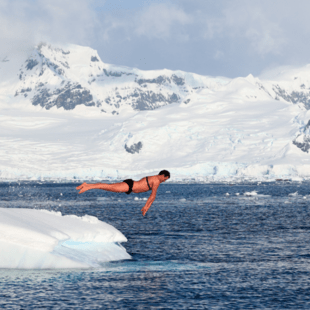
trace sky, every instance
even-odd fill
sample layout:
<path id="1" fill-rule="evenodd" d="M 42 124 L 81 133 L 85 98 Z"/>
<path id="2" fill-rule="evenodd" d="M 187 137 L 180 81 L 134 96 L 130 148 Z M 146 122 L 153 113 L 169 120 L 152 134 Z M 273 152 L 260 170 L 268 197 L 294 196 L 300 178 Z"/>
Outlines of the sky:
<path id="1" fill-rule="evenodd" d="M 302 66 L 310 63 L 310 42 L 309 38 L 310 28 L 310 20 L 308 14 L 310 7 L 310 0 L 158 0 L 0 0 L 0 58 L 17 51 L 31 50 L 37 43 L 44 42 L 55 44 L 77 44 L 96 48 L 103 62 L 147 70 L 162 69 L 181 70 L 204 75 L 234 77 L 251 75 L 258 76 L 263 72 L 279 66 Z"/>

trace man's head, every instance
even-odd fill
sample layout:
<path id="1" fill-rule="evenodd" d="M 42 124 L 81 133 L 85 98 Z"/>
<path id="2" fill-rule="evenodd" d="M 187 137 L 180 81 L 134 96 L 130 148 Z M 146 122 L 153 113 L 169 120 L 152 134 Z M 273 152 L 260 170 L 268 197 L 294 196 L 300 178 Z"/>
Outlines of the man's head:
<path id="1" fill-rule="evenodd" d="M 166 170 L 161 170 L 163 171 L 160 171 L 158 175 L 162 175 L 166 177 L 170 178 L 170 172 Z"/>

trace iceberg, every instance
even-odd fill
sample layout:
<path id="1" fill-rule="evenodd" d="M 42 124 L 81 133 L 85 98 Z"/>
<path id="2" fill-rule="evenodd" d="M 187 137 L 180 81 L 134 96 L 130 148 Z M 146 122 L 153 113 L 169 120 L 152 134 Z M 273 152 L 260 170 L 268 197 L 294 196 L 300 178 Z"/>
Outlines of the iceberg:
<path id="1" fill-rule="evenodd" d="M 80 217 L 73 215 L 63 215 L 59 212 L 40 210 L 16 208 L 0 208 L 0 245 L 1 249 L 0 258 L 0 268 L 35 269 L 76 268 L 85 268 L 98 267 L 104 262 L 120 260 L 131 259 L 131 257 L 120 243 L 128 241 L 122 233 L 112 226 L 99 220 L 95 217 L 87 215 Z"/>

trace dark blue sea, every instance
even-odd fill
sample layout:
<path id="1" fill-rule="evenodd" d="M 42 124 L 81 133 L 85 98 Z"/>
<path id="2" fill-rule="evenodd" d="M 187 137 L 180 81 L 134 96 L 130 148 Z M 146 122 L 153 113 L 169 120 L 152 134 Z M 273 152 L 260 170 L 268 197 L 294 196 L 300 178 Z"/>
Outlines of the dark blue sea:
<path id="1" fill-rule="evenodd" d="M 212 309 L 310 309 L 310 183 L 293 183 L 289 182 L 238 184 L 161 184 L 156 200 L 146 216 L 142 217 L 141 210 L 149 193 L 127 195 L 94 190 L 78 195 L 75 189 L 77 184 L 26 182 L 24 183 L 0 183 L 0 207 L 13 207 L 43 209 L 60 211 L 64 214 L 93 215 L 117 228 L 127 237 L 128 242 L 123 244 L 131 256 L 131 260 L 103 264 L 100 268 L 85 270 L 0 270 L 0 307 L 6 309 Z"/>

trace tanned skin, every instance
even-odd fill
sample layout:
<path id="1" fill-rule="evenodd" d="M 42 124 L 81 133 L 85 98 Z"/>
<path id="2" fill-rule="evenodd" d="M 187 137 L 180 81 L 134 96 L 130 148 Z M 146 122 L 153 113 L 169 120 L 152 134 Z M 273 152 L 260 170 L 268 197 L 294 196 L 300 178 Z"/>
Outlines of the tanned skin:
<path id="1" fill-rule="evenodd" d="M 111 184 L 101 183 L 91 184 L 83 183 L 75 189 L 80 190 L 79 193 L 80 194 L 92 189 L 100 189 L 112 192 L 121 192 L 126 193 L 129 189 L 128 183 L 123 182 Z M 157 190 L 160 184 L 166 181 L 170 177 L 162 175 L 157 175 L 153 176 L 149 176 L 148 181 L 152 191 L 150 196 L 147 201 L 145 205 L 141 210 L 143 217 L 151 206 L 154 201 L 156 197 Z M 147 184 L 146 178 L 145 177 L 138 181 L 134 181 L 132 192 L 136 193 L 140 193 L 149 191 L 149 188 Z"/>

